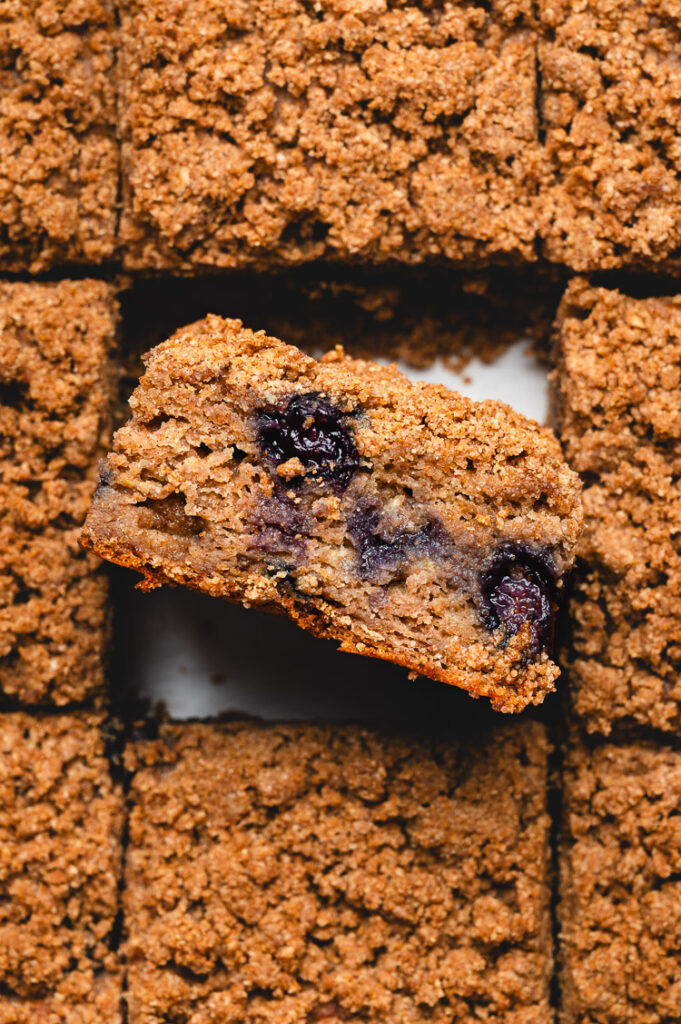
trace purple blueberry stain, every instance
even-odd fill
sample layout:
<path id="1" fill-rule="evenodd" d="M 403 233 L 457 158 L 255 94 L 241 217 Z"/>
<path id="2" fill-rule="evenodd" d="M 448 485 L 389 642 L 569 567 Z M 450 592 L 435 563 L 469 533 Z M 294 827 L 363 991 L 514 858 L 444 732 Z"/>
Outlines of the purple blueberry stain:
<path id="1" fill-rule="evenodd" d="M 303 464 L 307 474 L 322 480 L 329 480 L 342 491 L 346 488 L 361 462 L 354 438 L 354 433 L 347 421 L 349 416 L 325 398 L 314 392 L 293 396 L 282 410 L 260 410 L 258 414 L 258 442 L 263 453 L 276 467 L 296 457 Z"/>
<path id="2" fill-rule="evenodd" d="M 530 626 L 531 649 L 534 654 L 542 652 L 550 653 L 553 643 L 554 621 L 554 571 L 549 558 L 518 545 L 509 545 L 498 552 L 490 569 L 482 575 L 481 587 L 486 624 L 491 630 L 504 625 L 507 638 L 516 634 L 526 622 Z"/>
<path id="3" fill-rule="evenodd" d="M 310 534 L 312 521 L 309 513 L 284 497 L 274 495 L 273 498 L 261 501 L 254 512 L 250 525 L 252 534 L 249 544 L 251 550 L 272 555 L 278 552 L 290 551 L 299 557 L 304 557 L 306 538 Z"/>
<path id="4" fill-rule="evenodd" d="M 390 523 L 385 521 L 377 504 L 367 503 L 358 508 L 348 523 L 349 532 L 358 553 L 359 573 L 364 578 L 372 578 L 379 572 L 400 567 L 416 556 L 443 557 L 447 549 L 448 537 L 438 519 L 432 518 L 417 530 L 392 529 Z"/>

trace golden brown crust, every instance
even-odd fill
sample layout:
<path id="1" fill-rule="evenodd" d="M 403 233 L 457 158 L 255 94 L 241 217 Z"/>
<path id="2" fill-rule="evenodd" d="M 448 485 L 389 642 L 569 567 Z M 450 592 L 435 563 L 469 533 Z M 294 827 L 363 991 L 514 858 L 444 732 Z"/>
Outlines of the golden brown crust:
<path id="1" fill-rule="evenodd" d="M 103 282 L 83 280 L 47 284 L 0 283 L 0 692 L 22 702 L 63 704 L 102 694 L 104 683 L 103 659 L 108 638 L 109 614 L 106 602 L 106 583 L 97 559 L 79 549 L 78 536 L 96 480 L 96 465 L 110 439 L 113 368 L 110 358 L 115 340 L 117 309 L 112 288 Z"/>
<path id="2" fill-rule="evenodd" d="M 520 644 L 511 642 L 506 649 L 499 651 L 493 668 L 487 667 L 486 651 L 467 649 L 468 661 L 465 666 L 443 666 L 426 657 L 395 652 L 391 644 L 354 639 L 352 633 L 339 626 L 332 605 L 319 601 L 315 609 L 299 604 L 290 596 L 267 594 L 258 605 L 266 611 L 285 614 L 302 628 L 319 638 L 339 640 L 339 651 L 390 661 L 407 669 L 416 676 L 420 675 L 466 690 L 471 696 L 488 698 L 495 710 L 502 712 L 522 711 L 529 703 L 541 703 L 558 675 L 558 670 L 545 655 L 535 664 L 524 664 L 521 671 L 518 666 Z M 104 559 L 122 567 L 137 570 L 144 578 L 136 585 L 140 590 L 148 591 L 165 584 L 184 586 L 238 603 L 246 603 L 243 586 L 221 578 L 212 581 L 189 570 L 160 564 L 150 567 L 144 558 L 131 551 L 127 544 L 105 540 L 85 531 L 81 538 L 82 545 Z"/>
<path id="3" fill-rule="evenodd" d="M 548 980 L 551 968 L 548 904 L 548 816 L 546 812 L 547 737 L 542 726 L 530 722 L 469 742 L 404 737 L 357 727 L 237 722 L 164 724 L 159 740 L 137 743 L 126 751 L 127 767 L 132 770 L 130 836 L 124 895 L 127 926 L 129 1024 L 216 1016 L 225 1024 L 248 1020 L 293 1024 L 302 1021 L 433 1024 L 480 1022 L 549 1024 Z"/>
<path id="4" fill-rule="evenodd" d="M 681 698 L 679 641 L 681 561 L 676 540 L 681 509 L 678 481 L 681 470 L 681 298 L 634 299 L 576 278 L 569 286 L 559 310 L 556 328 L 557 367 L 554 382 L 557 425 L 569 462 L 584 478 L 585 531 L 580 542 L 570 601 L 571 647 L 566 653 L 575 708 L 588 729 L 608 733 L 615 723 L 637 724 L 675 732 L 679 729 Z"/>
<path id="5" fill-rule="evenodd" d="M 122 871 L 123 799 L 121 788 L 112 782 L 104 746 L 102 717 L 94 713 L 45 716 L 13 713 L 0 716 L 0 849 L 2 853 L 0 875 L 0 1021 L 4 1024 L 111 1024 L 121 1023 L 122 972 L 115 948 L 115 927 L 118 911 L 118 887 Z"/>
<path id="6" fill-rule="evenodd" d="M 182 269 L 300 263 L 320 259 L 423 262 L 438 257 L 463 261 L 535 259 L 535 193 L 540 161 L 536 111 L 535 36 L 529 25 L 531 5 L 527 0 L 497 0 L 492 4 L 468 0 L 434 8 L 413 3 L 381 5 L 327 3 L 315 8 L 305 1 L 259 0 L 257 4 L 216 5 L 210 0 L 127 0 L 120 4 L 122 36 L 120 83 L 124 201 L 121 234 L 127 267 Z"/>
<path id="7" fill-rule="evenodd" d="M 103 0 L 60 0 L 39 4 L 31 0 L 5 0 L 0 9 L 0 265 L 3 272 L 38 272 L 66 263 L 102 263 L 114 256 L 117 215 L 118 157 L 115 123 L 114 49 L 116 33 L 113 3 Z"/>

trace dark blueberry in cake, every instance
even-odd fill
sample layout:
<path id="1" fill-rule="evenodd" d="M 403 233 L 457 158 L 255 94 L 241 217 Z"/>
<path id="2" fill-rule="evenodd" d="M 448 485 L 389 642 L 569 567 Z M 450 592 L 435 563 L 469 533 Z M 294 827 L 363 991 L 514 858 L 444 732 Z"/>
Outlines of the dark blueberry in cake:
<path id="1" fill-rule="evenodd" d="M 283 411 L 260 411 L 258 417 L 258 437 L 261 450 L 276 466 L 294 458 L 298 458 L 305 468 L 319 478 L 331 480 L 340 487 L 346 487 L 355 471 L 359 468 L 360 460 L 352 431 L 347 423 L 347 415 L 318 394 L 312 392 L 292 397 Z"/>
<path id="2" fill-rule="evenodd" d="M 360 514 L 351 518 L 349 525 L 350 534 L 358 550 L 359 564 L 359 572 L 362 577 L 367 578 L 371 577 L 379 571 L 394 565 L 403 559 L 403 550 L 399 538 L 395 537 L 391 540 L 386 539 L 380 535 L 380 516 L 376 510 L 372 510 L 365 515 Z"/>
<path id="3" fill-rule="evenodd" d="M 433 518 L 423 526 L 415 530 L 396 529 L 384 519 L 377 505 L 368 503 L 358 509 L 348 523 L 350 535 L 358 551 L 360 576 L 370 578 L 380 571 L 405 564 L 411 559 L 420 555 L 433 556 L 444 555 L 448 538 L 441 524 Z"/>
<path id="4" fill-rule="evenodd" d="M 499 553 L 492 568 L 482 577 L 482 588 L 487 624 L 492 630 L 500 625 L 505 626 L 508 636 L 516 634 L 526 621 L 530 626 L 533 653 L 550 652 L 552 647 L 554 619 L 554 589 L 550 562 L 535 553 L 520 548 L 510 547 Z"/>

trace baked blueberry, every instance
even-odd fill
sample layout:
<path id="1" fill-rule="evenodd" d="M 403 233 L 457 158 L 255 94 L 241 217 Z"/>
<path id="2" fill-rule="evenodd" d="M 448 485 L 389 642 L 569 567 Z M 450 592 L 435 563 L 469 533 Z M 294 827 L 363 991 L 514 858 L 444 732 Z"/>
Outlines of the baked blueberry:
<path id="1" fill-rule="evenodd" d="M 424 525 L 413 530 L 395 527 L 381 513 L 377 505 L 368 503 L 361 507 L 350 519 L 348 525 L 349 533 L 357 549 L 360 575 L 365 578 L 370 578 L 382 570 L 406 564 L 413 558 L 420 555 L 444 556 L 447 545 L 447 536 L 441 524 L 434 518 L 429 519 Z"/>
<path id="2" fill-rule="evenodd" d="M 271 411 L 261 410 L 258 417 L 258 439 L 261 450 L 277 466 L 291 459 L 299 459 L 307 472 L 318 478 L 331 480 L 341 488 L 345 488 L 360 465 L 359 457 L 352 430 L 347 423 L 347 415 L 326 399 L 313 391 L 302 395 L 294 395 L 288 402 L 284 409 Z"/>
<path id="3" fill-rule="evenodd" d="M 497 556 L 496 563 L 483 577 L 483 591 L 488 625 L 492 630 L 503 624 L 509 637 L 515 635 L 525 623 L 529 623 L 532 649 L 533 653 L 550 652 L 552 647 L 554 622 L 554 588 L 549 561 L 536 554 L 521 548 L 506 548 Z"/>

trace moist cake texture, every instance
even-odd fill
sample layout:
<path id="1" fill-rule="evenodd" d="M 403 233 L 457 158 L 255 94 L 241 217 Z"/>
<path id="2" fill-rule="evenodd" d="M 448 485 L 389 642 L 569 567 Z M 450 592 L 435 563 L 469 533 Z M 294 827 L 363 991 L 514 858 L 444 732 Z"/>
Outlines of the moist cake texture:
<path id="1" fill-rule="evenodd" d="M 536 106 L 536 39 L 530 26 L 531 0 L 458 0 L 452 3 L 328 3 L 312 5 L 305 0 L 260 0 L 216 5 L 209 0 L 121 0 L 120 102 L 124 203 L 120 234 L 128 268 L 209 268 L 298 263 L 321 259 L 422 262 L 436 257 L 466 261 L 535 259 L 535 193 L 541 165 Z"/>
<path id="2" fill-rule="evenodd" d="M 103 658 L 108 632 L 105 577 L 99 568 L 99 560 L 81 549 L 77 540 L 96 480 L 96 464 L 110 438 L 110 407 L 113 377 L 109 358 L 115 335 L 116 309 L 112 288 L 101 282 L 82 280 L 55 284 L 0 283 L 0 693 L 20 702 L 62 704 L 82 700 L 104 691 Z"/>
<path id="3" fill-rule="evenodd" d="M 677 0 L 641 0 L 625 3 L 615 0 L 538 0 L 540 31 L 541 114 L 548 173 L 541 186 L 539 204 L 543 254 L 580 272 L 634 265 L 678 267 L 681 261 L 681 149 L 678 138 L 681 79 L 677 63 L 681 36 L 681 7 Z"/>
<path id="4" fill-rule="evenodd" d="M 298 1024 L 302 1021 L 420 1024 L 549 1022 L 548 982 L 551 966 L 547 870 L 549 820 L 546 811 L 547 740 L 543 726 L 526 721 L 468 743 L 404 737 L 349 726 L 267 725 L 239 722 L 163 724 L 159 739 L 140 742 L 126 751 L 128 769 L 132 769 L 130 835 L 124 890 L 129 1024 L 158 1024 L 171 1020 Z"/>
<path id="5" fill-rule="evenodd" d="M 569 670 L 571 693 L 577 713 L 588 729 L 608 733 L 614 724 L 636 724 L 676 732 L 681 724 L 681 559 L 678 548 L 681 496 L 678 483 L 681 465 L 681 297 L 633 299 L 618 291 L 592 287 L 578 278 L 569 285 L 557 316 L 555 394 L 557 425 L 568 461 L 584 478 L 585 529 L 579 544 L 569 603 L 570 645 L 562 662 Z"/>
<path id="6" fill-rule="evenodd" d="M 680 960 L 679 945 L 681 893 L 681 750 L 645 742 L 589 746 L 574 737 L 568 749 L 564 767 L 564 826 L 560 852 L 561 900 L 559 907 L 562 1009 L 561 1020 L 566 1024 L 664 1024 L 681 1019 Z"/>
<path id="7" fill-rule="evenodd" d="M 122 868 L 123 798 L 119 787 L 112 782 L 103 742 L 101 716 L 94 714 L 31 715 L 11 712 L 0 716 L 0 1023 L 7 1024 L 114 1024 L 121 1022 L 121 970 L 114 947 L 118 906 L 118 889 Z"/>
<path id="8" fill-rule="evenodd" d="M 578 478 L 566 467 L 554 436 L 498 402 L 474 403 L 438 385 L 412 384 L 395 368 L 347 358 L 337 349 L 318 361 L 271 337 L 244 329 L 239 321 L 212 316 L 178 332 L 147 355 L 146 372 L 130 401 L 132 417 L 116 436 L 82 534 L 84 543 L 106 559 L 141 570 L 145 587 L 180 582 L 214 595 L 284 611 L 311 632 L 341 640 L 341 649 L 393 660 L 415 672 L 456 684 L 510 712 L 542 700 L 559 671 L 551 659 L 555 599 L 571 561 L 581 517 Z"/>
<path id="9" fill-rule="evenodd" d="M 55 0 L 49 3 L 37 3 L 33 0 L 6 0 L 0 7 L 0 271 L 36 273 L 64 263 L 99 263 L 113 257 L 115 247 L 118 158 L 115 125 L 115 85 L 113 77 L 115 34 L 114 4 L 102 0 Z"/>

